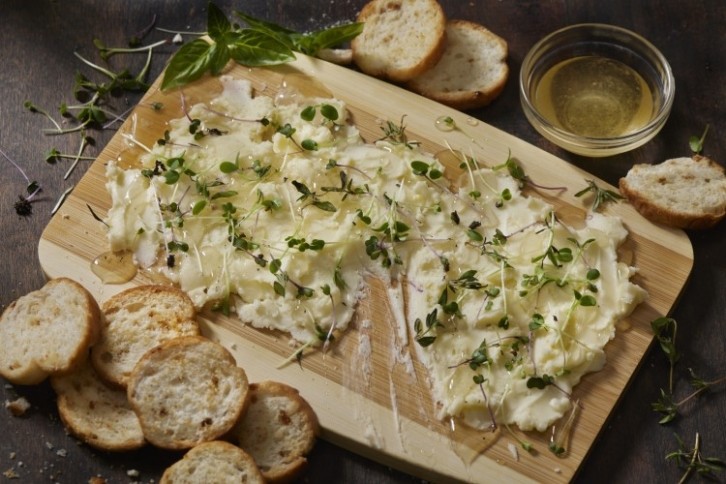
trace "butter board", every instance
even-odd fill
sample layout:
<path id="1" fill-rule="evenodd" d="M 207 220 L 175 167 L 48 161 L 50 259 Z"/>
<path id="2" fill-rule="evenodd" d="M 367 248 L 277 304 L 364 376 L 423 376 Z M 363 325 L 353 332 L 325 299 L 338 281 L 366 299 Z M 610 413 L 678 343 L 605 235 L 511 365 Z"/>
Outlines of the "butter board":
<path id="1" fill-rule="evenodd" d="M 568 482 L 574 477 L 653 339 L 649 321 L 670 311 L 684 286 L 694 262 L 691 244 L 684 232 L 657 226 L 644 219 L 627 203 L 609 204 L 604 211 L 622 218 L 631 235 L 621 249 L 621 257 L 639 269 L 633 280 L 647 290 L 650 298 L 619 326 L 617 337 L 606 346 L 607 363 L 602 371 L 585 376 L 572 395 L 582 406 L 571 432 L 567 456 L 557 457 L 547 450 L 550 434 L 518 433 L 538 450 L 533 456 L 519 447 L 515 456 L 510 447 L 517 444 L 505 429 L 486 451 L 493 435 L 436 420 L 423 367 L 416 362 L 413 348 L 414 372 L 407 371 L 398 354 L 404 341 L 392 322 L 396 321 L 385 288 L 373 280 L 350 328 L 326 354 L 316 353 L 305 356 L 302 362 L 280 366 L 293 353 L 287 335 L 250 328 L 236 319 L 209 312 L 201 317 L 205 334 L 227 346 L 253 382 L 271 378 L 295 386 L 314 408 L 320 420 L 324 438 L 347 449 L 421 477 L 436 482 Z M 529 192 L 555 205 L 559 218 L 574 225 L 586 215 L 588 201 L 573 196 L 593 176 L 526 142 L 457 111 L 358 72 L 299 54 L 295 62 L 281 66 L 252 69 L 230 64 L 225 74 L 250 80 L 257 94 L 274 96 L 292 85 L 308 95 L 331 95 L 346 102 L 363 137 L 370 142 L 381 137 L 381 124 L 388 120 L 398 123 L 404 115 L 408 139 L 420 141 L 425 152 L 438 153 L 452 147 L 469 153 L 488 166 L 504 162 L 511 152 L 530 178 L 544 186 L 567 186 L 567 192 Z M 49 277 L 69 276 L 85 285 L 100 302 L 129 286 L 155 282 L 149 274 L 139 273 L 131 282 L 120 285 L 103 284 L 91 270 L 92 261 L 108 250 L 104 226 L 94 218 L 88 207 L 103 218 L 110 205 L 104 177 L 106 161 L 117 159 L 130 165 L 144 151 L 129 140 L 130 135 L 149 147 L 162 136 L 168 120 L 183 116 L 180 91 L 160 92 L 158 79 L 71 193 L 42 234 L 38 247 L 41 266 Z M 209 100 L 222 90 L 218 78 L 206 77 L 182 89 L 186 105 Z M 450 116 L 461 129 L 442 131 L 435 123 L 442 116 Z M 370 356 L 363 355 L 362 347 L 370 348 Z M 153 109 L 156 102 L 164 104 L 161 110 Z M 609 187 L 604 181 L 594 179 L 602 187 Z"/>

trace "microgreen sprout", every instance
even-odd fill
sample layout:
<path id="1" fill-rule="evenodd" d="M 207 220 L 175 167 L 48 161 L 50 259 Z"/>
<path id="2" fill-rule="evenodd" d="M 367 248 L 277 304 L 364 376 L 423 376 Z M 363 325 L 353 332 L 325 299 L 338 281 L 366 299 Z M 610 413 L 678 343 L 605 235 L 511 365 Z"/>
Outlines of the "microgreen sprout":
<path id="1" fill-rule="evenodd" d="M 700 138 L 696 136 L 691 136 L 689 139 L 689 146 L 691 150 L 694 154 L 698 155 L 702 152 L 703 148 L 703 144 L 709 129 L 709 125 L 706 125 L 705 129 Z"/>
<path id="2" fill-rule="evenodd" d="M 15 202 L 14 207 L 17 214 L 21 216 L 28 216 L 32 214 L 32 201 L 41 191 L 40 185 L 35 181 L 31 181 L 23 169 L 0 148 L 0 154 L 17 169 L 26 181 L 26 195 L 22 194 L 18 196 L 19 200 Z"/>
<path id="3" fill-rule="evenodd" d="M 579 407 L 579 400 L 573 403 L 572 409 L 564 424 L 558 427 L 557 426 L 553 426 L 550 442 L 548 449 L 554 454 L 559 457 L 564 456 L 567 452 L 568 444 L 573 425 L 576 418 Z"/>
<path id="4" fill-rule="evenodd" d="M 591 192 L 593 196 L 591 207 L 590 206 L 591 211 L 596 212 L 604 205 L 611 202 L 617 202 L 623 199 L 623 196 L 612 190 L 602 188 L 596 184 L 594 180 L 586 180 L 588 186 L 575 194 L 575 197 L 580 197 Z"/>
<path id="5" fill-rule="evenodd" d="M 674 434 L 678 444 L 678 450 L 666 454 L 666 460 L 674 460 L 680 468 L 685 468 L 685 471 L 679 480 L 677 484 L 684 484 L 694 472 L 700 476 L 706 478 L 715 478 L 715 474 L 726 469 L 726 462 L 721 459 L 713 457 L 704 457 L 701 452 L 701 441 L 700 434 L 696 431 L 694 445 L 692 449 L 688 449 L 684 442 L 678 434 Z"/>
<path id="6" fill-rule="evenodd" d="M 396 145 L 402 145 L 409 149 L 412 149 L 421 143 L 417 141 L 410 141 L 407 136 L 405 122 L 404 124 L 405 115 L 403 115 L 398 125 L 389 120 L 381 127 L 384 135 L 380 140 L 384 140 Z"/>

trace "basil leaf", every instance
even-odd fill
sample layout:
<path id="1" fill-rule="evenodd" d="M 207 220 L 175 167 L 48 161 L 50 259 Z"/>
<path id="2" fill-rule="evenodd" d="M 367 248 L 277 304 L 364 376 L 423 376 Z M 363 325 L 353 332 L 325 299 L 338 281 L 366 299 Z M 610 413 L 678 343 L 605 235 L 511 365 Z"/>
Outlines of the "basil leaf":
<path id="1" fill-rule="evenodd" d="M 162 90 L 165 90 L 184 85 L 201 77 L 210 66 L 213 58 L 209 55 L 212 45 L 201 39 L 197 39 L 182 46 L 172 57 L 165 71 L 161 86 Z"/>
<path id="2" fill-rule="evenodd" d="M 363 28 L 363 23 L 353 23 L 338 26 L 317 31 L 307 34 L 292 36 L 293 41 L 297 50 L 308 55 L 314 56 L 322 49 L 331 48 L 347 42 L 351 40 L 361 33 Z"/>
<path id="3" fill-rule="evenodd" d="M 226 44 L 218 42 L 212 45 L 208 53 L 209 59 L 209 69 L 212 75 L 219 75 L 221 72 L 227 64 L 231 57 L 230 52 Z"/>
<path id="4" fill-rule="evenodd" d="M 228 32 L 232 31 L 232 26 L 226 16 L 221 9 L 211 2 L 209 2 L 208 7 L 207 30 L 209 35 L 213 40 L 218 41 Z"/>
<path id="5" fill-rule="evenodd" d="M 287 36 L 295 33 L 295 31 L 288 29 L 277 24 L 259 19 L 239 11 L 234 11 L 235 14 L 249 25 L 249 27 L 255 30 L 266 31 L 273 33 L 273 32 Z"/>
<path id="6" fill-rule="evenodd" d="M 241 65 L 252 67 L 281 64 L 294 60 L 295 56 L 291 49 L 276 38 L 264 32 L 247 29 L 241 31 L 228 33 L 225 37 L 231 58 Z"/>

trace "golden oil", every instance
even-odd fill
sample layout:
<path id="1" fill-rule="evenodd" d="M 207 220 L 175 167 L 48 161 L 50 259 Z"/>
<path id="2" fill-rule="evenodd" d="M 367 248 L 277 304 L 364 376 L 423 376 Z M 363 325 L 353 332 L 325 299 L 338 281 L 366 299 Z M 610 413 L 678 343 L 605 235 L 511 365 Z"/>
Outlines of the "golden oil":
<path id="1" fill-rule="evenodd" d="M 652 90 L 641 75 L 633 69 L 620 61 L 600 56 L 582 56 L 566 60 L 556 64 L 545 73 L 540 80 L 534 94 L 533 103 L 539 112 L 553 124 L 574 134 L 595 138 L 609 138 L 621 136 L 638 130 L 644 126 L 652 119 L 654 106 Z"/>

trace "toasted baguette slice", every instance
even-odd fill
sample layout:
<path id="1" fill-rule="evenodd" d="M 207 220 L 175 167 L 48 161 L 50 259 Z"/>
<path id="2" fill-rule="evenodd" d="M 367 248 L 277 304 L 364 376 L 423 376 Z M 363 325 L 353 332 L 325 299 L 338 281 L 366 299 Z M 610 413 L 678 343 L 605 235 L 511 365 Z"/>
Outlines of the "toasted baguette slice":
<path id="1" fill-rule="evenodd" d="M 232 355 L 222 346 L 200 336 L 187 336 L 167 340 L 151 350 L 139 360 L 128 380 L 127 394 L 131 405 L 138 416 L 146 439 L 156 446 L 169 449 L 181 449 L 190 448 L 202 442 L 214 440 L 231 430 L 247 406 L 249 385 L 244 370 L 238 367 Z"/>
<path id="2" fill-rule="evenodd" d="M 226 484 L 254 483 L 264 484 L 264 480 L 252 457 L 235 445 L 222 441 L 213 441 L 198 445 L 185 454 L 183 458 L 166 469 L 160 480 L 160 484 L 196 484 L 203 483 Z"/>
<path id="3" fill-rule="evenodd" d="M 312 450 L 319 432 L 318 420 L 310 405 L 301 397 L 296 389 L 281 383 L 270 381 L 250 384 L 250 405 L 243 417 L 233 430 L 233 436 L 244 450 L 252 455 L 266 480 L 272 483 L 290 482 L 303 471 L 307 463 L 306 455 Z"/>
<path id="4" fill-rule="evenodd" d="M 412 79 L 435 65 L 443 53 L 446 43 L 445 25 L 446 19 L 443 10 L 436 0 L 373 0 L 364 6 L 357 17 L 357 21 L 365 23 L 362 32 L 352 40 L 353 61 L 364 73 L 398 82 L 404 82 Z"/>
<path id="5" fill-rule="evenodd" d="M 51 377 L 51 383 L 57 395 L 57 404 L 60 416 L 68 431 L 84 442 L 96 448 L 109 451 L 126 451 L 136 449 L 146 444 L 139 420 L 129 404 L 125 390 L 109 387 L 100 378 L 88 362 L 74 372 L 66 375 Z"/>
<path id="6" fill-rule="evenodd" d="M 200 334 L 198 324 L 195 320 L 196 310 L 190 298 L 182 291 L 171 286 L 157 285 L 146 285 L 131 288 L 117 294 L 106 301 L 102 306 L 104 316 L 99 343 L 92 348 L 91 355 L 92 364 L 103 379 L 122 388 L 126 387 L 128 377 L 138 360 L 149 350 L 164 341 L 176 337 Z"/>
<path id="7" fill-rule="evenodd" d="M 446 27 L 447 45 L 442 57 L 436 65 L 409 82 L 406 87 L 424 96 L 460 110 L 478 108 L 487 105 L 502 92 L 508 79 L 509 69 L 506 61 L 508 50 L 506 41 L 479 24 L 463 20 L 453 20 L 448 22 Z"/>
<path id="8" fill-rule="evenodd" d="M 9 305 L 0 317 L 0 374 L 9 381 L 16 384 L 30 385 L 39 383 L 52 374 L 63 374 L 73 370 L 87 359 L 88 348 L 98 339 L 101 315 L 97 302 L 86 289 L 75 281 L 65 278 L 49 280 L 42 288 L 21 297 Z"/>
<path id="9" fill-rule="evenodd" d="M 682 229 L 705 229 L 713 226 L 726 216 L 726 175 L 723 167 L 706 157 L 696 155 L 692 158 L 684 157 L 671 159 L 656 165 L 642 164 L 634 165 L 624 178 L 620 178 L 619 185 L 620 191 L 643 216 L 655 222 Z"/>

